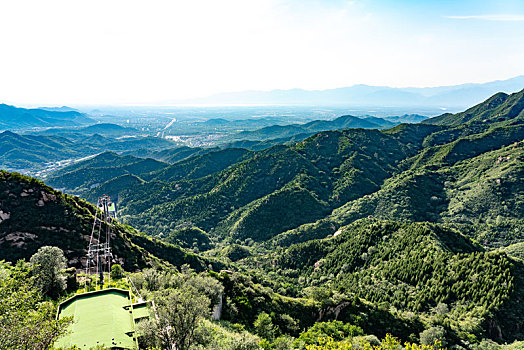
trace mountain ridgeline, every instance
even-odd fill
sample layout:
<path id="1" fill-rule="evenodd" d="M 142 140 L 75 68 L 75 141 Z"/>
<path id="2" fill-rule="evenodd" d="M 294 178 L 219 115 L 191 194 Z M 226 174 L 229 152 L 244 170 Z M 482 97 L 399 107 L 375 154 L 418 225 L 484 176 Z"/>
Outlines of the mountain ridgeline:
<path id="1" fill-rule="evenodd" d="M 105 136 L 84 130 L 94 130 L 88 127 L 73 133 L 68 132 L 51 134 L 44 132 L 36 134 L 20 134 L 10 131 L 0 132 L 0 168 L 4 170 L 35 174 L 48 167 L 52 170 L 60 166 L 61 162 L 70 162 L 74 159 L 80 159 L 108 151 L 120 152 L 125 151 L 130 151 L 147 148 L 151 151 L 173 147 L 175 144 L 167 140 L 154 137 L 147 137 L 139 136 L 123 138 L 117 138 L 113 136 Z"/>
<path id="2" fill-rule="evenodd" d="M 105 165 L 82 170 L 66 168 L 46 180 L 50 185 L 75 191 L 92 200 L 105 192 L 117 197 L 120 214 L 124 221 L 160 238 L 181 225 L 197 226 L 216 237 L 245 240 L 264 241 L 281 234 L 294 235 L 287 230 L 306 230 L 303 224 L 321 226 L 328 222 L 334 227 L 330 232 L 320 231 L 319 236 L 335 232 L 338 226 L 370 215 L 391 219 L 476 224 L 486 228 L 474 238 L 496 235 L 488 226 L 503 235 L 508 226 L 520 225 L 522 209 L 520 201 L 522 170 L 521 164 L 524 129 L 522 125 L 522 91 L 511 96 L 500 94 L 462 113 L 437 117 L 418 124 L 403 124 L 385 131 L 358 129 L 321 132 L 291 146 L 277 146 L 256 152 L 232 149 L 218 150 L 188 158 L 171 165 L 155 164 L 153 169 L 151 160 L 142 166 L 143 160 L 126 158 L 112 160 Z M 492 198 L 490 210 L 483 208 L 478 198 Z M 492 237 L 487 244 L 496 245 L 499 238 Z M 466 203 L 478 203 L 474 208 Z M 502 190 L 503 196 L 496 195 Z"/>
<path id="3" fill-rule="evenodd" d="M 311 135 L 320 131 L 333 130 L 340 130 L 352 128 L 375 129 L 382 129 L 391 127 L 398 124 L 385 119 L 370 117 L 361 118 L 349 115 L 342 116 L 330 121 L 316 120 L 305 124 L 275 125 L 265 127 L 252 131 L 242 131 L 230 138 L 241 140 L 260 140 L 284 138 L 302 134 L 307 134 Z"/>
<path id="4" fill-rule="evenodd" d="M 524 84 L 524 76 L 518 76 L 510 79 L 479 84 L 468 84 L 427 88 L 397 88 L 382 86 L 357 85 L 346 87 L 324 90 L 306 90 L 300 89 L 261 91 L 250 91 L 223 93 L 206 97 L 182 101 L 187 104 L 233 105 L 237 104 L 268 105 L 298 105 L 321 106 L 347 105 L 356 106 L 399 106 L 410 107 L 415 105 L 420 106 L 451 107 L 455 106 L 464 107 L 478 103 L 499 91 L 512 92 L 522 88 Z"/>
<path id="5" fill-rule="evenodd" d="M 80 126 L 94 123 L 95 121 L 87 116 L 87 115 L 74 110 L 53 110 L 41 108 L 30 109 L 20 108 L 4 104 L 0 104 L 0 130 L 13 130 L 29 128 L 58 127 L 65 127 Z"/>

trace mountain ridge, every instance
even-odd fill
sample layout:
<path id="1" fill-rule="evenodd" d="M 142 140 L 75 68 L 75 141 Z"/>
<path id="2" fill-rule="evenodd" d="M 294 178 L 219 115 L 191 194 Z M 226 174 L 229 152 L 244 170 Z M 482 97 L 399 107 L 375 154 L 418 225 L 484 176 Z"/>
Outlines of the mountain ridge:
<path id="1" fill-rule="evenodd" d="M 2 104 L 0 104 L 0 130 L 12 129 L 16 130 L 30 128 L 57 127 L 78 126 L 95 123 L 95 121 L 83 113 L 74 110 L 60 111 L 45 109 L 29 109 Z"/>
<path id="2" fill-rule="evenodd" d="M 205 97 L 179 101 L 188 104 L 200 104 L 223 105 L 233 104 L 302 105 L 338 105 L 373 106 L 414 106 L 453 107 L 467 107 L 481 102 L 495 93 L 501 91 L 508 93 L 521 89 L 524 85 L 524 75 L 511 78 L 484 83 L 471 83 L 458 85 L 424 88 L 395 88 L 384 86 L 373 86 L 361 84 L 339 88 L 323 90 L 307 90 L 299 89 L 260 91 L 250 91 L 222 93 Z"/>
<path id="3" fill-rule="evenodd" d="M 332 130 L 340 130 L 352 128 L 375 129 L 383 129 L 394 126 L 395 123 L 382 118 L 371 117 L 361 118 L 349 115 L 345 115 L 329 121 L 323 120 L 317 120 L 302 124 L 276 125 L 264 127 L 258 130 L 238 132 L 230 137 L 235 140 L 256 140 L 275 139 L 289 137 L 301 134 L 312 134 L 323 131 Z"/>

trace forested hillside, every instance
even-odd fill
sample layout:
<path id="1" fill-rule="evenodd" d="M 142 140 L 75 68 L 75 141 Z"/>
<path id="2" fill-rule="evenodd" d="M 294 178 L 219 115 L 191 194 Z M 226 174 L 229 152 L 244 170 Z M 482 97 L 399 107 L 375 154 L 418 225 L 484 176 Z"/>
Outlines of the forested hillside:
<path id="1" fill-rule="evenodd" d="M 85 259 L 96 208 L 82 199 L 62 193 L 51 188 L 36 179 L 2 171 L 0 175 L 0 259 L 15 262 L 20 259 L 29 259 L 41 246 L 48 245 L 57 246 L 63 250 L 70 266 L 80 268 L 85 266 Z M 116 261 L 121 263 L 129 272 L 147 267 L 169 263 L 180 265 L 186 263 L 199 270 L 205 269 L 210 261 L 202 259 L 173 245 L 152 239 L 125 225 L 114 224 L 114 236 L 111 242 Z"/>
<path id="2" fill-rule="evenodd" d="M 48 135 L 44 134 L 28 135 L 19 134 L 9 131 L 0 132 L 0 168 L 4 170 L 34 174 L 52 170 L 62 167 L 62 163 L 71 163 L 74 159 L 78 160 L 108 151 L 118 152 L 136 150 L 144 148 L 152 150 L 158 150 L 172 147 L 176 145 L 168 140 L 151 137 L 135 137 L 123 138 L 107 137 L 96 134 L 87 135 L 76 133 L 69 133 Z"/>
<path id="3" fill-rule="evenodd" d="M 152 239 L 127 226 L 115 222 L 113 229 L 112 245 L 115 261 L 131 272 L 145 270 L 131 275 L 143 295 L 156 298 L 156 291 L 166 288 L 181 288 L 180 278 L 196 279 L 191 286 L 184 287 L 185 293 L 195 293 L 192 298 L 211 293 L 216 303 L 216 290 L 223 290 L 223 323 L 215 325 L 204 323 L 202 331 L 209 331 L 209 327 L 219 327 L 211 338 L 197 338 L 203 344 L 220 341 L 218 337 L 233 337 L 230 341 L 242 344 L 249 341 L 249 349 L 259 349 L 259 342 L 281 342 L 288 348 L 304 349 L 304 345 L 317 343 L 317 335 L 311 335 L 305 340 L 293 340 L 317 322 L 321 321 L 329 326 L 338 316 L 322 299 L 306 297 L 291 298 L 277 293 L 255 281 L 258 277 L 226 270 L 219 274 L 214 272 L 231 266 L 209 257 L 202 257 L 183 250 L 178 246 Z M 81 199 L 56 191 L 37 180 L 14 173 L 0 172 L 0 248 L 2 260 L 13 262 L 34 256 L 39 248 L 51 245 L 64 251 L 68 267 L 82 268 L 94 216 L 95 208 Z M 417 338 L 409 335 L 425 329 L 422 324 L 359 299 L 340 295 L 339 300 L 344 302 L 342 309 L 348 316 L 343 319 L 362 326 L 345 325 L 345 335 L 360 335 L 366 332 L 380 336 L 393 332 L 402 339 Z M 34 278 L 27 279 L 27 274 L 10 276 L 21 268 L 26 269 L 31 267 L 19 262 L 16 269 L 11 269 L 11 265 L 0 262 L 0 291 L 9 301 L 10 305 L 15 302 L 9 293 L 23 293 L 17 287 L 30 288 L 37 294 L 39 288 L 32 286 Z M 270 333 L 263 333 L 264 328 L 253 328 L 253 322 L 264 317 L 268 320 Z M 5 312 L 0 307 L 0 339 L 5 340 L 8 335 L 3 329 Z M 34 306 L 29 299 L 17 300 L 21 312 Z M 39 315 L 43 322 L 51 322 L 54 314 L 51 304 L 45 315 Z M 196 277 L 189 266 L 198 271 L 209 269 L 209 277 Z M 356 313 L 366 316 L 371 323 L 349 316 Z M 22 339 L 9 337 L 9 341 L 17 343 Z M 17 278 L 17 284 L 11 286 L 11 278 Z M 240 339 L 234 340 L 239 332 L 244 334 Z M 181 268 L 183 274 L 179 275 L 175 267 Z M 245 330 L 261 335 L 259 338 Z M 192 290 L 198 287 L 202 292 Z M 117 283 L 125 283 L 116 278 Z M 336 328 L 342 325 L 333 324 Z M 178 243 L 173 236 L 172 241 Z"/>
<path id="4" fill-rule="evenodd" d="M 179 226 L 196 226 L 209 233 L 210 237 L 263 241 L 292 229 L 304 232 L 306 237 L 323 237 L 336 231 L 339 226 L 370 215 L 380 218 L 410 221 L 447 222 L 459 226 L 475 239 L 483 240 L 486 246 L 499 246 L 518 241 L 522 222 L 522 142 L 524 135 L 522 120 L 523 91 L 512 95 L 498 94 L 485 102 L 457 115 L 445 115 L 427 120 L 422 124 L 404 124 L 384 131 L 355 129 L 322 132 L 290 146 L 277 146 L 253 153 L 231 149 L 195 155 L 155 172 L 145 166 L 140 172 L 127 172 L 117 166 L 113 169 L 93 169 L 93 175 L 66 169 L 48 180 L 57 187 L 65 186 L 70 176 L 74 178 L 68 188 L 83 188 L 82 196 L 91 200 L 106 192 L 118 197 L 118 206 L 123 220 L 150 234 L 164 236 Z M 93 182 L 99 171 L 101 182 Z M 470 230 L 469 224 L 475 224 L 475 230 Z M 284 234 L 293 237 L 295 231 Z"/>
<path id="5" fill-rule="evenodd" d="M 480 246 L 446 225 L 423 223 L 404 223 L 367 219 L 341 227 L 335 237 L 295 244 L 267 256 L 267 260 L 259 258 L 249 258 L 244 261 L 250 265 L 263 265 L 266 270 L 276 272 L 280 279 L 292 285 L 298 282 L 298 290 L 306 291 L 311 289 L 334 290 L 342 294 L 351 295 L 383 305 L 388 305 L 402 311 L 417 313 L 424 320 L 444 325 L 452 333 L 459 337 L 469 337 L 468 333 L 480 338 L 483 334 L 498 339 L 521 339 L 523 335 L 520 329 L 524 291 L 520 276 L 524 271 L 522 262 L 513 261 L 502 251 L 487 252 Z M 443 304 L 446 310 L 439 319 L 437 308 Z"/>
<path id="6" fill-rule="evenodd" d="M 164 182 L 161 178 L 148 181 L 119 193 L 119 202 L 122 216 L 132 225 L 137 225 L 146 231 L 150 228 L 157 234 L 173 228 L 177 225 L 189 222 L 207 231 L 227 219 L 234 224 L 232 216 L 239 215 L 249 217 L 254 205 L 264 211 L 279 211 L 279 193 L 283 191 L 301 192 L 297 198 L 310 201 L 318 208 L 325 207 L 324 211 L 313 210 L 307 221 L 319 218 L 330 210 L 350 200 L 376 191 L 382 182 L 396 171 L 401 160 L 411 154 L 412 150 L 393 137 L 374 130 L 357 130 L 322 133 L 292 147 L 278 146 L 257 153 L 245 160 L 234 164 L 222 171 L 194 179 L 186 177 L 175 182 Z M 100 188 L 94 188 L 89 196 L 93 197 L 99 194 Z M 281 232 L 281 228 L 277 227 L 269 236 Z M 266 201 L 263 197 L 271 195 L 271 200 Z M 134 202 L 133 206 L 126 204 Z M 147 224 L 155 222 L 154 226 Z"/>

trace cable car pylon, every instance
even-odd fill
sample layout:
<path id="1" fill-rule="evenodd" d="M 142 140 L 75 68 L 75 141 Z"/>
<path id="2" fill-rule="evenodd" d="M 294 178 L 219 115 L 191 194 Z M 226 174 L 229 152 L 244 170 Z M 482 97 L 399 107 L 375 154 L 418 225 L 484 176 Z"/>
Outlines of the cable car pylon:
<path id="1" fill-rule="evenodd" d="M 109 277 L 109 285 L 111 282 L 111 265 L 113 258 L 111 246 L 111 237 L 112 233 L 111 228 L 112 221 L 116 218 L 116 214 L 115 205 L 107 195 L 98 198 L 96 211 L 89 243 L 86 261 L 85 291 L 87 291 L 87 276 L 92 274 L 93 270 L 95 275 L 99 275 L 100 284 L 103 288 L 104 280 L 104 273 L 107 272 Z M 95 290 L 98 290 L 98 281 L 95 277 Z"/>

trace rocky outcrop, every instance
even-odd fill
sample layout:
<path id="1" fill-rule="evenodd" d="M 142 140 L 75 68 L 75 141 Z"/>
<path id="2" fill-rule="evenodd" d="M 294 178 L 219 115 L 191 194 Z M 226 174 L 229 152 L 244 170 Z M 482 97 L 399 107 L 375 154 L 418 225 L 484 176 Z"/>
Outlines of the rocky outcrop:
<path id="1" fill-rule="evenodd" d="M 31 233 L 25 232 L 15 232 L 8 234 L 5 236 L 0 238 L 0 244 L 7 242 L 13 247 L 21 248 L 25 245 L 28 240 L 35 240 L 37 237 L 37 235 Z"/>
<path id="2" fill-rule="evenodd" d="M 1 223 L 6 220 L 10 218 L 10 213 L 4 212 L 1 210 L 0 211 L 0 223 Z"/>

